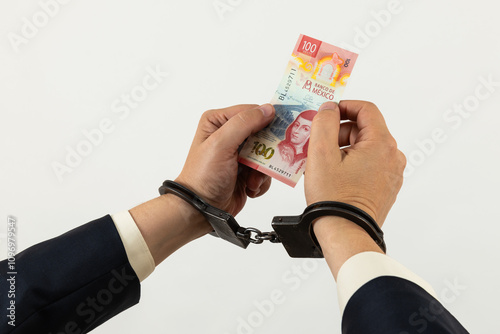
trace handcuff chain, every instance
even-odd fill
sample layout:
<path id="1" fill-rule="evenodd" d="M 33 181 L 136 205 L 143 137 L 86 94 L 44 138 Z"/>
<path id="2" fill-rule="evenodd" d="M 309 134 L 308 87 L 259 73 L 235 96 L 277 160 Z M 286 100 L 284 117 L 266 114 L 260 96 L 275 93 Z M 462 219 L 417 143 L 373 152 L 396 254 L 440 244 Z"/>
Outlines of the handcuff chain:
<path id="1" fill-rule="evenodd" d="M 242 227 L 236 233 L 238 237 L 244 240 L 248 240 L 250 242 L 254 244 L 260 244 L 264 241 L 269 241 L 272 243 L 281 243 L 276 233 L 277 232 L 263 232 L 256 228 L 250 227 L 246 228 Z"/>

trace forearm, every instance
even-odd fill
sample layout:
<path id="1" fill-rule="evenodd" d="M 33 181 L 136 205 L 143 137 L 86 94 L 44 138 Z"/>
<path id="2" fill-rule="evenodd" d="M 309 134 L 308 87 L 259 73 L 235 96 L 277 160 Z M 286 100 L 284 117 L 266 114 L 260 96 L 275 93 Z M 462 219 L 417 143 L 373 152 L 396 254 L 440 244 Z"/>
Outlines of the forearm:
<path id="1" fill-rule="evenodd" d="M 36 244 L 16 255 L 15 260 L 17 276 L 15 283 L 14 314 L 12 318 L 7 318 L 3 313 L 11 314 L 9 300 L 3 291 L 8 291 L 8 282 L 4 277 L 11 278 L 11 274 L 7 275 L 7 261 L 0 261 L 0 307 L 3 311 L 0 325 L 0 333 L 57 333 L 69 331 L 86 333 L 128 308 L 138 303 L 140 296 L 140 285 L 138 277 L 129 262 L 119 234 L 111 217 L 107 215 L 101 218 L 80 226 L 55 238 Z M 14 327 L 7 323 L 13 320 Z"/>
<path id="2" fill-rule="evenodd" d="M 318 219 L 313 226 L 315 234 L 322 249 L 325 258 L 335 279 L 337 279 L 338 272 L 344 263 L 351 257 L 359 253 L 370 251 L 383 253 L 379 246 L 373 240 L 362 228 L 350 221 L 341 217 L 329 216 Z"/>
<path id="3" fill-rule="evenodd" d="M 189 242 L 210 232 L 212 228 L 201 214 L 183 200 L 171 194 L 166 194 L 151 200 L 135 207 L 129 211 L 140 231 L 148 247 L 156 265 L 161 263 L 166 258 L 178 249 Z"/>

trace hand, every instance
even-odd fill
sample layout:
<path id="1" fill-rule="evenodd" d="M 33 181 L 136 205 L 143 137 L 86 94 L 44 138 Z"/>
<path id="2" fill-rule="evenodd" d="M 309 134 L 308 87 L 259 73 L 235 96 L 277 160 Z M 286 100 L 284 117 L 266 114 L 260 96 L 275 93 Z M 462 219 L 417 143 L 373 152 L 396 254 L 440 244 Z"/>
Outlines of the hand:
<path id="1" fill-rule="evenodd" d="M 344 202 L 355 206 L 367 212 L 381 227 L 403 183 L 403 172 L 406 163 L 406 159 L 402 152 L 398 150 L 396 142 L 389 132 L 382 115 L 376 106 L 371 103 L 362 101 L 341 101 L 339 105 L 329 102 L 322 105 L 312 124 L 305 178 L 305 194 L 308 205 L 320 201 L 335 201 Z M 340 119 L 349 121 L 341 124 Z"/>
<path id="2" fill-rule="evenodd" d="M 204 113 L 201 119 L 186 161 L 182 171 L 175 181 L 187 187 L 212 205 L 235 215 L 241 210 L 246 202 L 247 197 L 257 197 L 263 194 L 270 188 L 271 178 L 245 166 L 238 167 L 238 148 L 248 136 L 262 129 L 271 122 L 274 116 L 274 109 L 272 105 L 266 104 L 259 107 L 255 105 L 238 105 L 223 109 L 211 110 Z"/>

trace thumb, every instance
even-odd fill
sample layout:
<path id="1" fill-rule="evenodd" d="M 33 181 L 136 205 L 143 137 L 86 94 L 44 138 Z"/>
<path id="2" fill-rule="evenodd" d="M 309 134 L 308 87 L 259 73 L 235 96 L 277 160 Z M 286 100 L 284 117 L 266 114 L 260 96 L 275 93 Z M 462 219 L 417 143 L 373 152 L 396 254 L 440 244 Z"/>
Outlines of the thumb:
<path id="1" fill-rule="evenodd" d="M 243 111 L 232 115 L 230 119 L 214 134 L 217 139 L 220 149 L 236 150 L 239 146 L 246 138 L 262 129 L 271 122 L 274 117 L 274 107 L 270 104 L 265 104 L 256 108 Z"/>
<path id="2" fill-rule="evenodd" d="M 334 160 L 341 161 L 341 153 L 339 145 L 340 117 L 340 110 L 336 102 L 327 102 L 322 104 L 313 120 L 311 129 L 309 151 L 308 156 L 319 154 L 323 157 L 326 153 L 333 154 Z"/>

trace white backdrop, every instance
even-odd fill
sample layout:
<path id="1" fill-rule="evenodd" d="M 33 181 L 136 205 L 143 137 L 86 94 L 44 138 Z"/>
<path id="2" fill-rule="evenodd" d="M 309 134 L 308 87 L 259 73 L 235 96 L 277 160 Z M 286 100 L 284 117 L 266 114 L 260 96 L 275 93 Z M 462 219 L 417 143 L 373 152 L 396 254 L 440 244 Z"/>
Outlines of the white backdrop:
<path id="1" fill-rule="evenodd" d="M 173 1 L 1 1 L 0 6 L 0 154 L 0 222 L 1 258 L 5 258 L 5 228 L 9 214 L 18 220 L 18 249 L 23 249 L 106 214 L 125 210 L 156 196 L 161 181 L 178 176 L 200 116 L 204 110 L 242 103 L 265 103 L 273 96 L 299 33 L 361 53 L 343 98 L 374 101 L 381 109 L 392 132 L 409 161 L 404 186 L 384 226 L 389 254 L 431 283 L 445 305 L 471 333 L 492 333 L 500 296 L 498 192 L 500 166 L 498 140 L 500 89 L 499 5 L 493 1 L 433 1 L 427 0 L 325 1 L 213 0 Z M 340 333 L 340 321 L 333 278 L 322 260 L 291 260 L 280 245 L 251 245 L 246 251 L 208 236 L 187 245 L 164 262 L 142 285 L 141 303 L 96 329 L 94 333 Z M 267 196 L 250 202 L 237 218 L 241 225 L 269 230 L 273 215 L 299 214 L 305 206 L 302 181 L 294 190 L 275 181 Z M 138 91 L 150 71 L 157 71 L 157 85 L 135 100 L 125 101 L 126 95 Z M 100 127 L 106 131 L 102 139 L 87 147 L 85 133 Z M 264 310 L 258 306 L 273 294 L 282 294 L 282 302 Z M 79 149 L 86 154 L 79 159 L 68 152 Z M 53 165 L 67 167 L 56 172 Z"/>

